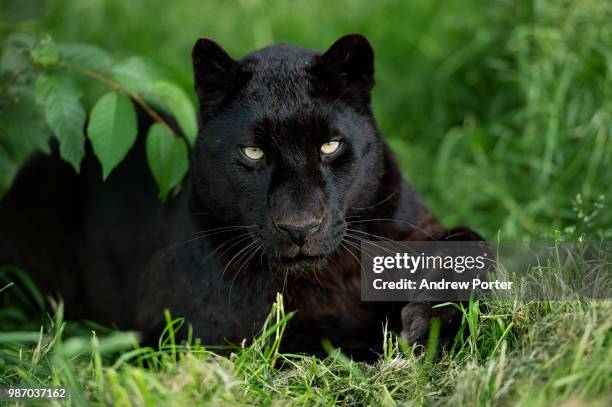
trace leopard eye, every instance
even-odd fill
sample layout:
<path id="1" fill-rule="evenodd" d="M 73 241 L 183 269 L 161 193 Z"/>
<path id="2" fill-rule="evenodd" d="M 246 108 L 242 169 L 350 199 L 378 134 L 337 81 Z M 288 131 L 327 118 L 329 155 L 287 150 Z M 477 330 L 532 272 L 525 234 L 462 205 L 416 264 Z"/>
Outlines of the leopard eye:
<path id="1" fill-rule="evenodd" d="M 333 154 L 338 151 L 339 147 L 340 149 L 341 143 L 338 141 L 331 141 L 321 145 L 320 150 L 323 155 L 329 155 Z"/>
<path id="2" fill-rule="evenodd" d="M 244 147 L 243 146 L 242 151 L 246 157 L 250 159 L 255 161 L 260 160 L 264 157 L 264 153 L 263 150 L 257 147 Z"/>

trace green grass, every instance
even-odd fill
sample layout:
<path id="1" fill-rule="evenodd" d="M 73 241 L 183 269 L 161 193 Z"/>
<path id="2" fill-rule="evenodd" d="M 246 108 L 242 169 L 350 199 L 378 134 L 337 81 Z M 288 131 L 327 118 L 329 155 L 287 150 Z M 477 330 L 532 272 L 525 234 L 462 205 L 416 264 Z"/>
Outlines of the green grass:
<path id="1" fill-rule="evenodd" d="M 171 78 L 191 90 L 189 51 L 197 36 L 213 36 L 235 56 L 274 42 L 288 42 L 323 50 L 345 32 L 363 32 L 375 46 L 377 86 L 373 98 L 378 124 L 396 153 L 404 173 L 447 225 L 468 224 L 490 239 L 525 240 L 612 238 L 612 25 L 612 3 L 604 1 L 380 1 L 245 1 L 233 2 L 185 0 L 175 4 L 159 0 L 49 1 L 49 12 L 43 19 L 17 24 L 0 24 L 0 37 L 16 31 L 48 33 L 61 42 L 77 41 L 96 44 L 118 55 L 142 54 L 165 68 Z M 562 302 L 495 302 L 480 311 L 473 303 L 464 314 L 467 338 L 458 341 L 453 351 L 438 361 L 397 343 L 392 333 L 387 333 L 385 353 L 376 365 L 355 364 L 333 349 L 325 360 L 304 356 L 280 354 L 276 351 L 285 316 L 280 304 L 273 311 L 265 333 L 251 346 L 236 349 L 230 358 L 217 356 L 197 343 L 175 344 L 169 328 L 157 349 L 137 349 L 134 337 L 85 322 L 62 321 L 61 306 L 49 307 L 20 273 L 9 271 L 0 290 L 0 385 L 21 383 L 68 385 L 76 405 L 81 400 L 118 405 L 258 404 L 431 405 L 610 405 L 612 401 L 612 303 L 604 301 Z M 90 90 L 87 111 L 102 89 Z M 169 317 L 169 327 L 181 322 Z"/>
<path id="2" fill-rule="evenodd" d="M 279 296 L 259 337 L 250 346 L 234 347 L 230 357 L 219 356 L 196 341 L 175 343 L 173 334 L 184 321 L 167 315 L 167 327 L 156 348 L 139 348 L 134 334 L 108 331 L 102 328 L 103 334 L 87 330 L 88 326 L 63 321 L 61 304 L 55 307 L 54 317 L 45 323 L 41 331 L 0 333 L 0 385 L 28 384 L 34 386 L 51 385 L 68 387 L 73 404 L 79 405 L 86 402 L 120 405 L 164 405 L 179 406 L 204 403 L 231 405 L 394 405 L 399 402 L 420 405 L 489 405 L 494 404 L 547 405 L 565 402 L 581 405 L 607 405 L 611 402 L 612 372 L 612 303 L 603 301 L 569 302 L 489 302 L 483 314 L 475 301 L 463 310 L 464 322 L 462 329 L 469 331 L 469 336 L 458 338 L 452 350 L 439 360 L 434 360 L 433 352 L 417 350 L 398 341 L 395 334 L 381 330 L 381 340 L 386 345 L 377 364 L 355 363 L 328 344 L 329 356 L 323 360 L 305 355 L 281 354 L 278 349 L 286 323 L 292 323 Z M 434 347 L 436 338 L 434 333 L 429 343 Z"/>

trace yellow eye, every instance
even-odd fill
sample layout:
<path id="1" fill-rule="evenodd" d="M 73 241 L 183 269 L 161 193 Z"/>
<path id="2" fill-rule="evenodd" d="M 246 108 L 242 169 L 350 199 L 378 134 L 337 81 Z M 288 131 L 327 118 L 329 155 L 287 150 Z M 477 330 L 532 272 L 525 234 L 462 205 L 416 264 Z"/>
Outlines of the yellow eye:
<path id="1" fill-rule="evenodd" d="M 264 154 L 263 150 L 259 148 L 255 147 L 243 147 L 242 150 L 243 152 L 249 159 L 254 160 L 259 160 L 263 158 Z"/>
<path id="2" fill-rule="evenodd" d="M 340 147 L 341 143 L 338 141 L 331 141 L 321 145 L 320 150 L 323 155 L 330 155 L 336 152 Z"/>

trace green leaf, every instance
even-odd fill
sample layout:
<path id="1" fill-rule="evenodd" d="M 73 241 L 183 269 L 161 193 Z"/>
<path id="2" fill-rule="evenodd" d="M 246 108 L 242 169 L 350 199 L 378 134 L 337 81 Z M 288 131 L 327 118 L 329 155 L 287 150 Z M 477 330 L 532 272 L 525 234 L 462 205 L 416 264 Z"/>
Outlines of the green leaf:
<path id="1" fill-rule="evenodd" d="M 56 44 L 50 41 L 46 41 L 37 45 L 32 49 L 31 54 L 32 60 L 37 64 L 44 66 L 55 65 L 60 59 L 60 54 Z"/>
<path id="2" fill-rule="evenodd" d="M 192 102 L 187 95 L 181 88 L 174 84 L 166 81 L 159 81 L 151 84 L 148 90 L 153 96 L 160 99 L 165 105 L 165 106 L 178 122 L 181 128 L 191 145 L 195 142 L 197 132 L 196 113 Z"/>
<path id="3" fill-rule="evenodd" d="M 147 136 L 146 147 L 147 160 L 151 171 L 159 187 L 160 191 L 159 195 L 161 199 L 165 199 L 169 191 L 180 183 L 187 172 L 188 168 L 188 156 L 187 147 L 183 139 L 170 134 L 168 129 L 160 123 L 156 123 L 150 129 Z"/>
<path id="4" fill-rule="evenodd" d="M 87 129 L 87 134 L 92 144 L 94 152 L 102 165 L 103 173 L 103 179 L 107 178 L 110 173 L 125 157 L 136 140 L 137 128 L 137 119 L 130 98 L 122 94 L 112 92 L 103 96 L 92 109 Z"/>
<path id="5" fill-rule="evenodd" d="M 4 145 L 6 150 L 15 161 L 20 163 L 29 157 L 33 152 L 38 151 L 49 152 L 48 140 L 50 134 L 46 126 L 43 113 L 40 108 L 36 105 L 33 93 L 30 88 L 11 87 L 11 93 L 16 102 L 6 106 L 0 110 L 0 143 Z"/>
<path id="6" fill-rule="evenodd" d="M 4 47 L 0 63 L 0 72 L 17 72 L 31 67 L 30 50 L 36 45 L 36 37 L 27 34 L 17 33 L 9 36 L 4 42 Z"/>
<path id="7" fill-rule="evenodd" d="M 176 119 L 184 134 L 191 144 L 196 140 L 197 126 L 195 108 L 189 96 L 178 86 L 165 80 L 163 71 L 147 60 L 139 57 L 133 57 L 115 64 L 112 69 L 112 78 L 129 90 L 137 92 L 150 104 L 173 115 Z"/>
<path id="8" fill-rule="evenodd" d="M 10 188 L 17 174 L 19 166 L 17 162 L 11 157 L 11 155 L 1 143 L 0 146 L 0 197 L 1 199 L 4 195 Z"/>
<path id="9" fill-rule="evenodd" d="M 84 134 L 85 112 L 80 102 L 81 92 L 70 78 L 63 76 L 52 76 L 41 74 L 38 78 L 35 86 L 37 102 L 43 106 L 48 125 L 60 142 L 60 155 L 63 159 L 71 164 L 78 173 L 80 168 L 80 163 L 84 155 Z"/>
<path id="10" fill-rule="evenodd" d="M 113 59 L 110 53 L 98 47 L 86 44 L 78 44 L 57 44 L 57 48 L 61 56 L 62 61 L 101 72 L 107 72 L 111 71 L 113 64 Z"/>
<path id="11" fill-rule="evenodd" d="M 132 57 L 119 62 L 112 67 L 112 78 L 126 88 L 136 92 L 146 91 L 150 84 L 157 81 L 162 80 L 163 76 L 159 68 L 147 60 L 139 57 Z"/>
<path id="12" fill-rule="evenodd" d="M 12 103 L 3 107 L 0 111 L 0 197 L 9 190 L 20 166 L 36 151 L 49 152 L 48 140 L 50 133 L 46 126 L 43 113 L 35 102 L 32 87 L 12 86 L 8 90 L 11 96 Z"/>

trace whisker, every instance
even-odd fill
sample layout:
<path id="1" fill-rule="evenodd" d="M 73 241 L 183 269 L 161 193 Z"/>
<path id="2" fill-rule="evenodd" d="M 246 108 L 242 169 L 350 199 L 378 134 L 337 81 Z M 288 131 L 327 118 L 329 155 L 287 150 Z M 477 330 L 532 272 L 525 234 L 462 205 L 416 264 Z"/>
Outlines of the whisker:
<path id="1" fill-rule="evenodd" d="M 395 241 L 386 237 L 370 233 L 363 231 L 357 229 L 347 228 L 347 232 L 358 233 L 377 238 L 382 239 L 382 241 L 387 242 L 395 243 Z M 366 241 L 373 245 L 375 244 L 370 240 L 363 239 L 362 241 Z M 355 234 L 351 235 L 355 238 L 356 238 Z"/>
<path id="2" fill-rule="evenodd" d="M 347 232 L 347 235 L 355 239 L 359 239 L 361 243 L 366 242 L 371 245 L 375 246 L 381 249 L 393 254 L 398 254 L 395 250 L 383 247 L 377 244 L 370 240 L 363 239 L 349 232 Z M 383 242 L 389 242 L 394 243 L 395 241 L 384 237 L 372 234 L 369 234 L 370 235 L 384 239 Z M 407 247 L 402 246 L 402 250 L 407 250 L 412 253 L 416 253 L 414 250 Z M 347 231 L 357 232 L 368 234 L 369 233 L 365 232 L 352 229 L 347 229 Z"/>
<path id="3" fill-rule="evenodd" d="M 350 241 L 346 239 L 347 237 L 356 238 L 347 234 L 344 239 L 341 241 L 343 242 L 358 250 L 360 255 L 364 252 L 363 254 L 366 254 L 367 256 L 369 253 L 371 258 L 374 253 L 374 252 L 361 246 L 360 242 L 359 244 L 355 242 Z"/>
<path id="4" fill-rule="evenodd" d="M 245 229 L 243 230 L 247 230 L 251 228 L 252 227 L 239 226 L 241 227 L 233 227 L 227 229 L 223 228 L 223 230 L 215 229 L 208 231 L 197 232 L 192 235 L 198 238 L 204 238 L 219 234 L 239 231 Z"/>
<path id="5" fill-rule="evenodd" d="M 351 209 L 358 210 L 365 210 L 374 208 L 388 201 L 389 200 L 398 193 L 397 189 L 396 191 L 394 191 L 388 196 L 377 203 L 366 207 L 350 207 Z"/>
<path id="6" fill-rule="evenodd" d="M 229 225 L 221 227 L 210 229 L 198 231 L 193 234 L 195 235 L 199 235 L 203 233 L 206 233 L 218 231 L 232 229 L 248 229 L 256 227 L 258 225 L 252 224 L 254 225 Z"/>
<path id="7" fill-rule="evenodd" d="M 423 228 L 413 223 L 407 221 L 387 218 L 378 218 L 376 219 L 367 219 L 359 221 L 354 221 L 346 222 L 347 224 L 362 223 L 366 222 L 383 221 L 395 222 L 399 223 L 403 223 L 408 225 L 415 229 L 416 229 L 424 233 L 430 237 L 434 240 L 439 240 L 429 232 Z"/>
<path id="8" fill-rule="evenodd" d="M 204 264 L 207 260 L 217 252 L 224 246 L 240 238 L 240 240 L 236 242 L 235 243 L 235 244 L 224 250 L 218 257 L 221 259 L 226 252 L 234 246 L 234 245 L 239 243 L 250 238 L 250 233 L 246 232 L 246 233 L 241 234 L 234 237 L 224 242 L 218 246 L 210 253 L 200 262 L 200 266 Z"/>
<path id="9" fill-rule="evenodd" d="M 380 249 L 388 252 L 389 253 L 395 254 L 395 252 L 391 249 L 387 248 L 376 243 L 374 241 L 366 240 L 358 236 L 353 235 L 347 232 L 346 237 L 350 237 L 359 241 L 360 244 L 362 249 L 365 249 L 362 243 L 365 242 Z M 371 252 L 374 253 L 376 252 Z"/>
<path id="10" fill-rule="evenodd" d="M 175 243 L 168 246 L 164 252 L 160 255 L 160 259 L 164 257 L 170 250 L 178 248 L 182 246 L 207 237 L 221 233 L 226 233 L 243 229 L 251 228 L 257 225 L 253 225 L 251 226 L 228 226 L 220 228 L 216 228 L 204 231 L 196 232 L 191 235 L 192 237 L 180 243 Z M 221 229 L 227 229 L 227 230 L 219 230 Z M 215 232 L 213 233 L 207 233 L 209 232 Z M 228 229 L 227 228 L 232 228 Z"/>
<path id="11" fill-rule="evenodd" d="M 232 303 L 231 302 L 231 293 L 236 279 L 241 272 L 246 268 L 253 257 L 262 246 L 263 248 L 263 243 L 259 243 L 258 241 L 253 241 L 253 243 L 246 247 L 252 247 L 253 245 L 257 246 L 250 254 L 243 256 L 245 259 L 240 265 L 238 271 L 234 275 L 230 287 L 228 294 L 228 304 Z"/>
<path id="12" fill-rule="evenodd" d="M 359 251 L 360 255 L 364 255 L 371 259 L 377 256 L 379 254 L 377 253 L 371 249 L 363 247 L 360 243 L 353 242 L 349 240 L 345 239 L 344 243 L 348 244 L 352 247 L 353 247 Z M 346 236 L 347 237 L 349 237 L 356 238 L 351 236 Z"/>
<path id="13" fill-rule="evenodd" d="M 341 241 L 340 243 L 340 247 L 346 250 L 357 262 L 357 264 L 361 266 L 361 262 L 357 257 L 351 250 L 348 246 L 345 245 L 346 242 Z"/>
<path id="14" fill-rule="evenodd" d="M 355 233 L 359 233 L 376 238 L 376 239 L 380 239 L 384 241 L 394 242 L 393 240 L 383 236 L 367 232 L 359 230 L 359 229 L 348 228 L 345 230 Z"/>
<path id="15" fill-rule="evenodd" d="M 240 250 L 239 252 L 234 255 L 226 265 L 223 270 L 220 277 L 219 282 L 219 287 L 221 284 L 221 280 L 222 280 L 225 273 L 228 269 L 234 260 L 247 250 L 254 244 L 257 242 L 253 241 L 241 249 Z"/>
<path id="16" fill-rule="evenodd" d="M 315 279 L 317 282 L 319 286 L 319 287 L 323 288 L 325 287 L 319 278 L 319 276 L 318 275 L 321 270 L 315 265 L 314 269 L 312 274 L 314 275 Z"/>

